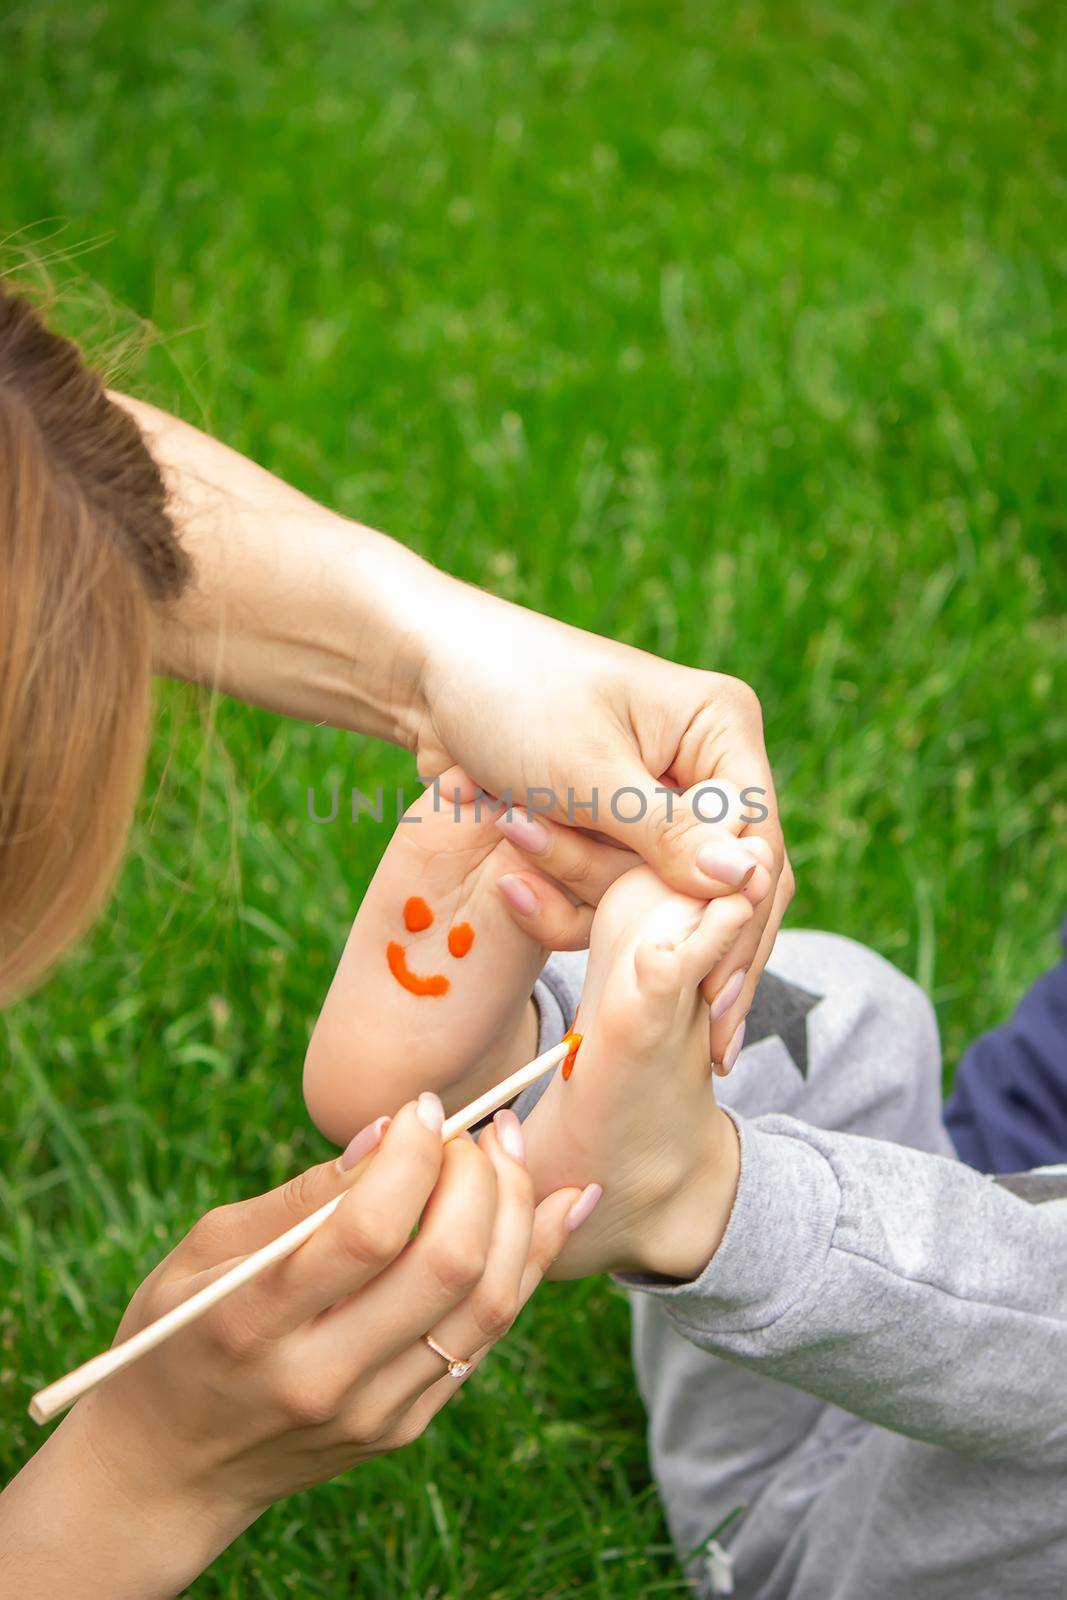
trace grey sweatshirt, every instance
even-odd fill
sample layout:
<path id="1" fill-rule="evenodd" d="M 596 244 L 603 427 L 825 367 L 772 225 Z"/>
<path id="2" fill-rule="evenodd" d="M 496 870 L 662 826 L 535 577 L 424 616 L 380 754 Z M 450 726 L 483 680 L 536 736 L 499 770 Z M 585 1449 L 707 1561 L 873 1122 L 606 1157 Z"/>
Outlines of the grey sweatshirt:
<path id="1" fill-rule="evenodd" d="M 1067 1173 L 1054 1171 L 1009 1188 L 957 1162 L 939 1121 L 939 1056 L 930 1008 L 910 982 L 861 946 L 820 934 L 783 935 L 749 1028 L 754 1041 L 719 1094 L 740 1130 L 742 1177 L 726 1235 L 704 1272 L 690 1284 L 632 1277 L 637 1374 L 649 1413 L 651 1458 L 676 1543 L 702 1593 L 786 1600 L 1067 1596 L 1067 1198 Z M 538 987 L 542 1050 L 557 1042 L 574 1016 L 584 970 L 583 958 L 556 956 Z M 524 1116 L 539 1095 L 535 1088 L 519 1104 Z M 717 1542 L 708 1537 L 731 1515 Z"/>

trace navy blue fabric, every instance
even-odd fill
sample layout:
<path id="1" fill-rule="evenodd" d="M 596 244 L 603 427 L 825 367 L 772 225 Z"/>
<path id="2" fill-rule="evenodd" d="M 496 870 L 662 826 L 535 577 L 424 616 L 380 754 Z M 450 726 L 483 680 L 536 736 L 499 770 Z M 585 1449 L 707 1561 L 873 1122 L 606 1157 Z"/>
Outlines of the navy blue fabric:
<path id="1" fill-rule="evenodd" d="M 962 1160 L 984 1172 L 998 1173 L 1016 1172 L 1067 1161 L 1067 922 L 1062 929 L 1065 956 L 1056 967 L 1036 981 L 1008 1022 L 977 1040 L 967 1051 L 958 1069 L 953 1092 L 945 1108 L 945 1123 Z"/>

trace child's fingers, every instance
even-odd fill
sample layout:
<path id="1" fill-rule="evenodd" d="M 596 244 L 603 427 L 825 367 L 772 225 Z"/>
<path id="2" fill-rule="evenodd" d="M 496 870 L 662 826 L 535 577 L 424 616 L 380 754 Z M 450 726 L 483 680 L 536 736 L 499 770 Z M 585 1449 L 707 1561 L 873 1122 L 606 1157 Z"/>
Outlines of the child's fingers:
<path id="1" fill-rule="evenodd" d="M 559 886 L 531 871 L 508 873 L 497 879 L 496 888 L 515 924 L 547 950 L 580 950 L 588 946 L 594 912 L 591 906 L 583 904 L 575 905 Z"/>
<path id="2" fill-rule="evenodd" d="M 577 827 L 551 821 L 541 816 L 529 817 L 518 810 L 497 819 L 495 827 L 538 873 L 549 877 L 587 905 L 596 905 L 609 886 L 626 871 L 638 864 L 639 859 L 633 852 L 594 838 Z"/>

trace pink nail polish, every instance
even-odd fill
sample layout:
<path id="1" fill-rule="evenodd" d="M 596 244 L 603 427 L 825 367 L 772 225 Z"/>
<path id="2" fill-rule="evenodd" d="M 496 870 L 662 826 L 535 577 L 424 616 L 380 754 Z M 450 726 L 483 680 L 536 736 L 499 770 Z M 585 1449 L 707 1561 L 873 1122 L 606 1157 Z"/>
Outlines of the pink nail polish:
<path id="1" fill-rule="evenodd" d="M 507 1155 L 517 1162 L 523 1163 L 525 1159 L 525 1142 L 520 1121 L 514 1112 L 508 1108 L 503 1108 L 495 1114 L 494 1123 L 501 1147 Z"/>
<path id="2" fill-rule="evenodd" d="M 444 1109 L 441 1101 L 437 1095 L 429 1092 L 424 1092 L 419 1096 L 416 1108 L 416 1116 L 431 1132 L 440 1133 L 444 1122 Z"/>
<path id="3" fill-rule="evenodd" d="M 571 1208 L 565 1220 L 565 1227 L 570 1234 L 576 1231 L 590 1216 L 602 1197 L 603 1189 L 599 1183 L 590 1183 L 583 1191 L 579 1198 Z"/>
<path id="4" fill-rule="evenodd" d="M 742 1049 L 746 1031 L 746 1020 L 742 1020 L 732 1037 L 724 1053 L 722 1063 L 724 1075 L 731 1071 Z"/>
<path id="5" fill-rule="evenodd" d="M 757 860 L 738 840 L 726 838 L 704 846 L 697 853 L 696 864 L 705 875 L 732 888 L 740 888 L 759 864 Z"/>
<path id="6" fill-rule="evenodd" d="M 747 969 L 742 969 L 733 974 L 715 998 L 710 1008 L 710 1017 L 712 1021 L 717 1021 L 728 1012 L 738 998 L 742 991 L 747 973 Z"/>
<path id="7" fill-rule="evenodd" d="M 510 906 L 522 915 L 532 916 L 538 909 L 538 900 L 532 890 L 524 880 L 513 874 L 504 874 L 497 881 L 497 887 Z"/>
<path id="8" fill-rule="evenodd" d="M 528 853 L 540 854 L 547 849 L 549 842 L 549 834 L 543 824 L 535 818 L 528 818 L 514 814 L 509 818 L 506 813 L 494 823 L 500 832 L 520 849 Z"/>
<path id="9" fill-rule="evenodd" d="M 340 1171 L 347 1172 L 379 1145 L 383 1136 L 391 1121 L 390 1116 L 381 1116 L 354 1136 L 336 1162 Z"/>

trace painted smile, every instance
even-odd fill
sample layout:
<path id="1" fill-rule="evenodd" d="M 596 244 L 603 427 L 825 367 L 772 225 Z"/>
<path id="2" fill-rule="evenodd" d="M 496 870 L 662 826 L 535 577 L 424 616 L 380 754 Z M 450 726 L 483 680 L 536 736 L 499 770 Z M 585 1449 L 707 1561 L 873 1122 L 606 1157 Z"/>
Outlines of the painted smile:
<path id="1" fill-rule="evenodd" d="M 419 975 L 408 966 L 406 948 L 397 941 L 389 941 L 386 950 L 389 968 L 396 981 L 409 992 L 419 997 L 441 997 L 450 989 L 450 979 L 444 974 Z M 405 925 L 409 932 L 421 932 L 429 928 L 435 919 L 433 913 L 422 897 L 411 897 L 405 903 L 403 911 Z M 468 923 L 458 923 L 449 930 L 447 938 L 449 953 L 456 959 L 461 959 L 469 953 L 474 941 L 474 932 Z"/>
<path id="2" fill-rule="evenodd" d="M 411 993 L 421 996 L 440 996 L 446 994 L 450 986 L 448 977 L 442 974 L 423 976 L 413 972 L 408 966 L 404 947 L 398 942 L 392 941 L 387 944 L 387 957 L 390 970 L 398 982 Z"/>

